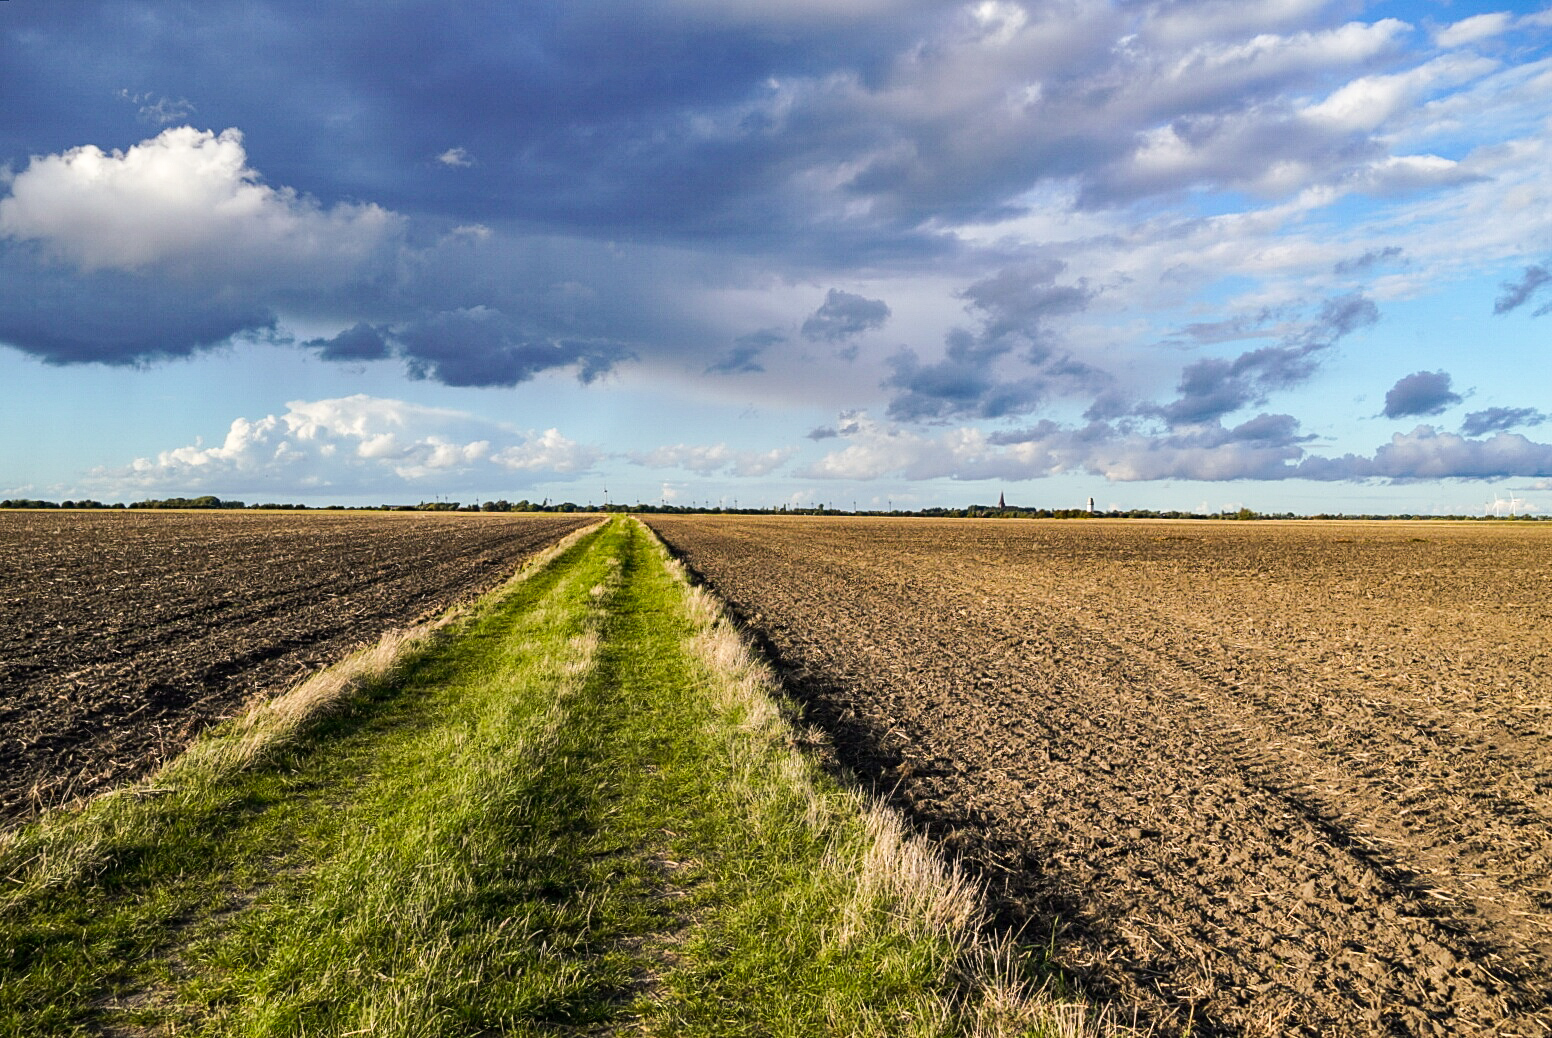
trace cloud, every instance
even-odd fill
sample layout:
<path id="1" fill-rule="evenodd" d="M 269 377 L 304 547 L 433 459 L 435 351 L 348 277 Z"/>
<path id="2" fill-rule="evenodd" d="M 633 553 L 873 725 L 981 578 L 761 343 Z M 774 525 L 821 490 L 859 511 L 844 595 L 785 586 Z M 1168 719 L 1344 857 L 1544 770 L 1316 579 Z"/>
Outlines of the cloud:
<path id="1" fill-rule="evenodd" d="M 561 434 L 558 429 L 550 428 L 535 437 L 503 447 L 490 455 L 491 461 L 507 470 L 535 473 L 571 474 L 588 471 L 600 457 L 599 451 L 571 440 Z"/>
<path id="2" fill-rule="evenodd" d="M 805 338 L 816 341 L 840 342 L 870 330 L 881 328 L 891 315 L 890 308 L 881 300 L 871 300 L 859 295 L 832 288 L 828 291 L 824 304 L 804 321 L 801 332 Z"/>
<path id="3" fill-rule="evenodd" d="M 863 418 L 847 446 L 831 452 L 796 474 L 808 478 L 873 479 L 899 475 L 909 479 L 1032 479 L 1067 473 L 1087 472 L 1116 482 L 1176 478 L 1214 480 L 1287 478 L 1291 464 L 1303 455 L 1296 423 L 1290 416 L 1264 415 L 1234 428 L 1198 429 L 1184 435 L 1157 437 L 1125 433 L 1101 421 L 1073 429 L 1047 420 L 1025 430 L 992 436 L 969 426 L 930 436 Z"/>
<path id="4" fill-rule="evenodd" d="M 914 350 L 902 349 L 887 359 L 893 371 L 881 385 L 898 391 L 888 405 L 889 418 L 906 421 L 940 420 L 958 416 L 993 419 L 1029 411 L 1046 395 L 1046 383 L 1037 377 L 1006 378 L 995 369 L 995 363 L 1012 349 L 1007 342 L 982 342 L 961 328 L 950 334 L 943 360 L 929 364 L 922 363 Z"/>
<path id="5" fill-rule="evenodd" d="M 669 468 L 686 470 L 702 476 L 723 475 L 752 478 L 762 477 L 770 474 L 786 463 L 795 453 L 795 448 L 779 448 L 766 451 L 736 450 L 722 444 L 707 446 L 679 444 L 642 452 L 632 452 L 626 456 L 632 464 L 650 468 Z"/>
<path id="6" fill-rule="evenodd" d="M 1451 376 L 1443 371 L 1431 372 L 1423 371 L 1400 378 L 1386 394 L 1383 416 L 1389 418 L 1436 415 L 1461 402 L 1464 398 L 1451 391 Z"/>
<path id="7" fill-rule="evenodd" d="M 1214 423 L 1162 436 L 1151 436 L 1100 422 L 1072 428 L 1046 419 L 1026 429 L 990 435 L 971 426 L 929 435 L 862 417 L 846 446 L 830 452 L 795 474 L 804 478 L 865 480 L 899 476 L 907 479 L 1024 480 L 1069 473 L 1085 473 L 1119 482 L 1183 479 L 1208 481 L 1305 479 L 1318 481 L 1403 482 L 1425 479 L 1490 479 L 1552 475 L 1552 444 L 1539 444 L 1514 434 L 1500 433 L 1486 440 L 1469 439 L 1422 426 L 1407 434 L 1396 434 L 1370 456 L 1348 454 L 1334 459 L 1310 454 L 1296 418 L 1265 413 L 1233 428 Z"/>
<path id="8" fill-rule="evenodd" d="M 90 144 L 53 155 L 36 156 L 11 180 L 9 196 L 0 200 L 0 237 L 37 244 L 48 255 L 90 273 L 101 270 L 144 271 L 154 269 L 207 278 L 212 271 L 272 279 L 277 270 L 289 271 L 288 281 L 325 277 L 336 281 L 340 268 L 355 270 L 399 230 L 397 217 L 374 204 L 339 204 L 328 209 L 289 190 L 268 187 L 248 165 L 241 132 L 231 128 L 217 134 L 184 126 L 167 130 L 124 151 L 106 152 Z"/>
<path id="9" fill-rule="evenodd" d="M 587 384 L 634 354 L 621 344 L 602 341 L 542 338 L 529 335 L 519 322 L 490 307 L 479 306 L 427 315 L 394 330 L 394 337 L 413 377 L 430 378 L 451 386 L 514 386 L 552 369 L 574 368 L 580 380 Z"/>
<path id="10" fill-rule="evenodd" d="M 1462 19 L 1436 31 L 1434 37 L 1439 46 L 1452 48 L 1494 37 L 1502 34 L 1510 29 L 1512 16 L 1509 12 L 1492 12 L 1472 16 Z"/>
<path id="11" fill-rule="evenodd" d="M 178 122 L 185 122 L 197 109 L 195 105 L 186 99 L 172 99 L 148 93 L 132 93 L 126 89 L 122 89 L 117 93 L 120 98 L 137 106 L 138 116 L 142 121 L 159 125 L 166 125 Z"/>
<path id="12" fill-rule="evenodd" d="M 335 361 L 361 361 L 385 359 L 392 355 L 392 350 L 388 328 L 360 322 L 328 339 L 317 338 L 307 341 L 304 345 L 318 350 L 320 358 Z"/>
<path id="13" fill-rule="evenodd" d="M 1379 307 L 1359 293 L 1354 293 L 1328 300 L 1323 303 L 1315 321 L 1310 324 L 1297 339 L 1303 343 L 1330 345 L 1355 332 L 1373 325 L 1378 322 L 1380 316 Z"/>
<path id="14" fill-rule="evenodd" d="M 1269 325 L 1278 315 L 1269 308 L 1264 308 L 1254 314 L 1243 314 L 1219 321 L 1189 323 L 1181 330 L 1184 335 L 1198 344 L 1212 344 L 1258 338 L 1275 338 L 1280 333 Z"/>
<path id="15" fill-rule="evenodd" d="M 185 286 L 110 270 L 62 278 L 16 254 L 0 248 L 0 343 L 10 344 L 52 365 L 95 363 L 124 366 L 186 356 L 244 336 L 265 337 L 277 330 L 278 316 L 267 300 L 247 298 L 240 294 L 189 292 Z"/>
<path id="16" fill-rule="evenodd" d="M 85 146 L 31 159 L 0 200 L 0 340 L 55 365 L 88 362 L 123 365 L 188 355 L 240 337 L 278 335 L 281 307 L 351 294 L 361 283 L 382 277 L 401 244 L 402 220 L 376 205 L 342 204 L 327 208 L 290 190 L 268 187 L 248 165 L 241 134 L 232 129 L 217 135 L 178 126 L 120 152 Z M 359 335 L 332 351 L 315 342 L 325 356 L 365 348 Z"/>
<path id="17" fill-rule="evenodd" d="M 1185 366 L 1177 387 L 1180 397 L 1157 411 L 1171 426 L 1209 422 L 1251 404 L 1265 400 L 1271 391 L 1290 388 L 1310 378 L 1319 365 L 1313 354 L 1323 346 L 1306 345 L 1295 347 L 1267 347 L 1246 352 L 1233 359 L 1209 358 Z"/>
<path id="18" fill-rule="evenodd" d="M 571 476 L 589 470 L 600 456 L 597 450 L 568 439 L 555 429 L 525 434 L 460 411 L 426 407 L 397 400 L 357 395 L 349 397 L 288 403 L 286 412 L 257 419 L 236 418 L 218 446 L 196 444 L 166 450 L 118 469 L 100 469 L 92 474 L 92 483 L 122 492 L 207 492 L 238 495 L 273 491 L 316 494 L 417 493 L 426 488 L 498 489 L 511 487 L 514 474 L 529 480 Z"/>
<path id="19" fill-rule="evenodd" d="M 1381 249 L 1372 249 L 1359 256 L 1339 261 L 1332 267 L 1333 274 L 1343 276 L 1363 272 L 1383 263 L 1398 259 L 1404 255 L 1404 250 L 1398 246 L 1388 246 Z"/>
<path id="20" fill-rule="evenodd" d="M 1301 119 L 1340 133 L 1370 133 L 1411 109 L 1429 92 L 1470 81 L 1494 70 L 1495 63 L 1487 59 L 1448 54 L 1400 72 L 1361 76 L 1341 86 L 1323 99 L 1300 110 Z"/>
<path id="21" fill-rule="evenodd" d="M 1504 293 L 1495 301 L 1494 313 L 1499 315 L 1511 312 L 1526 303 L 1546 285 L 1552 281 L 1552 273 L 1543 265 L 1532 265 L 1525 268 L 1519 281 L 1504 283 L 1501 287 Z M 1549 311 L 1544 307 L 1535 312 L 1538 317 Z"/>
<path id="22" fill-rule="evenodd" d="M 411 377 L 435 380 L 451 386 L 515 386 L 550 370 L 573 369 L 583 383 L 591 382 L 634 354 L 621 344 L 595 340 L 547 338 L 533 332 L 500 311 L 483 305 L 459 310 L 428 314 L 397 324 L 374 325 L 362 321 L 328 339 L 310 339 L 302 345 L 316 350 L 322 359 L 343 362 L 373 361 L 396 357 L 404 360 Z"/>
<path id="23" fill-rule="evenodd" d="M 868 421 L 865 410 L 848 410 L 840 413 L 836 425 L 815 427 L 805 437 L 815 441 L 851 436 L 861 432 Z"/>
<path id="24" fill-rule="evenodd" d="M 1319 368 L 1321 354 L 1347 335 L 1377 322 L 1380 313 L 1374 303 L 1360 295 L 1354 294 L 1325 301 L 1313 322 L 1285 334 L 1283 344 L 1247 351 L 1234 358 L 1207 358 L 1185 365 L 1176 388 L 1180 397 L 1165 406 L 1142 405 L 1136 413 L 1162 417 L 1170 427 L 1211 422 L 1250 405 L 1264 403 L 1272 392 L 1289 389 L 1308 381 Z M 1249 327 L 1258 327 L 1270 316 L 1263 311 Z"/>
<path id="25" fill-rule="evenodd" d="M 1278 393 L 1315 384 L 1335 342 L 1378 315 L 1373 300 L 1416 300 L 1509 262 L 1546 234 L 1545 39 L 1515 20 L 1515 46 L 1472 48 L 1502 24 L 1468 19 L 1439 34 L 1320 0 L 1156 0 L 1084 4 L 655 0 L 629 5 L 567 4 L 539 18 L 529 4 L 450 13 L 429 29 L 415 6 L 388 5 L 342 49 L 343 8 L 289 6 L 257 21 L 238 4 L 179 8 L 180 35 L 158 31 L 172 7 L 144 0 L 145 19 L 88 25 L 47 4 L 5 35 L 8 116 L 0 137 L 0 247 L 0 340 L 51 362 L 147 363 L 253 337 L 284 341 L 337 363 L 381 360 L 453 386 L 512 386 L 553 373 L 593 381 L 636 358 L 629 376 L 669 395 L 696 379 L 720 395 L 755 388 L 829 409 L 864 404 L 900 423 L 994 422 L 1082 411 L 1105 429 L 1117 457 L 1145 458 L 1133 436 L 1149 436 L 1208 465 L 1235 452 L 1250 472 L 1269 440 L 1207 441 L 1283 406 Z M 243 131 L 136 125 L 177 111 L 182 97 Z M 1507 286 L 1500 312 L 1546 302 L 1539 282 Z M 779 349 L 751 327 L 831 346 Z M 1306 301 L 1352 290 L 1319 316 Z M 1169 470 L 1163 453 L 1138 468 Z"/>
<path id="26" fill-rule="evenodd" d="M 1033 341 L 1040 338 L 1048 319 L 1082 312 L 1088 305 L 1095 292 L 1086 284 L 1058 284 L 1056 280 L 1066 268 L 1066 263 L 1052 257 L 1039 257 L 1023 263 L 1011 266 L 972 284 L 960 294 L 968 301 L 970 310 L 983 318 L 983 337 L 998 338 L 1020 333 Z"/>
<path id="27" fill-rule="evenodd" d="M 768 347 L 786 342 L 785 336 L 775 330 L 765 330 L 739 337 L 729 350 L 706 367 L 705 372 L 709 374 L 732 374 L 761 372 L 765 370 L 757 359 Z"/>
<path id="28" fill-rule="evenodd" d="M 1462 423 L 1461 432 L 1467 436 L 1480 436 L 1489 432 L 1502 431 L 1517 427 L 1540 425 L 1549 420 L 1549 416 L 1534 408 L 1516 408 L 1495 407 L 1468 413 Z"/>
<path id="29" fill-rule="evenodd" d="M 1400 482 L 1427 479 L 1486 479 L 1552 476 L 1552 444 L 1535 443 L 1518 434 L 1501 432 L 1485 440 L 1468 439 L 1423 425 L 1406 434 L 1394 434 L 1390 443 L 1381 446 L 1372 458 L 1350 455 L 1335 459 L 1307 458 L 1297 468 L 1299 478 L 1335 480 L 1386 479 Z"/>
<path id="30" fill-rule="evenodd" d="M 888 417 L 906 421 L 934 421 L 960 417 L 996 418 L 1028 412 L 1050 395 L 1100 391 L 1108 385 L 1108 376 L 1053 345 L 1049 320 L 1085 310 L 1095 293 L 1085 284 L 1058 284 L 1056 279 L 1066 268 L 1062 261 L 1044 256 L 1006 269 L 970 284 L 959 296 L 967 301 L 967 310 L 982 322 L 978 333 L 956 327 L 947 336 L 943 359 L 924 364 L 914 349 L 902 348 L 887 359 L 892 371 L 881 387 L 896 390 L 888 406 Z"/>

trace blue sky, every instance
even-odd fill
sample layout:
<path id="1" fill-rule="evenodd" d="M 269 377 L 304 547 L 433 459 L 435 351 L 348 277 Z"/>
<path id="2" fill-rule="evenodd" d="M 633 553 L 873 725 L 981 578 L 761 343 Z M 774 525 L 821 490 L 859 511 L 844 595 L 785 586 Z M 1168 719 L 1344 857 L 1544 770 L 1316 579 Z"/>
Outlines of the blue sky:
<path id="1" fill-rule="evenodd" d="M 930 3 L 919 0 L 653 0 L 549 3 L 5 2 L 0 13 L 0 496 L 132 498 L 210 493 L 243 499 L 354 503 L 502 498 L 898 506 L 983 502 L 1202 510 L 1475 512 L 1497 499 L 1552 512 L 1552 10 L 1543 3 L 1179 0 Z"/>

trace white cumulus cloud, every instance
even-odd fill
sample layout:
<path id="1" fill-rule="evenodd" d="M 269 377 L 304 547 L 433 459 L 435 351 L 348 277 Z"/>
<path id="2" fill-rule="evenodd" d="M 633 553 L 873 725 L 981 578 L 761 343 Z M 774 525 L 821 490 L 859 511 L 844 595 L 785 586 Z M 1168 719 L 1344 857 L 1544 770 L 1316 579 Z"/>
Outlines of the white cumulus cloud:
<path id="1" fill-rule="evenodd" d="M 86 145 L 53 155 L 36 156 L 11 180 L 9 197 L 0 200 L 0 236 L 40 243 L 49 253 L 86 271 L 162 269 L 204 275 L 213 270 L 271 275 L 285 266 L 309 279 L 355 268 L 397 232 L 400 218 L 374 204 L 340 204 L 328 209 L 292 190 L 266 185 L 248 165 L 241 132 L 232 128 L 216 134 L 181 125 L 122 151 Z"/>
<path id="2" fill-rule="evenodd" d="M 288 403 L 286 412 L 257 419 L 236 418 L 219 445 L 194 444 L 168 449 L 115 470 L 99 470 L 92 475 L 98 485 L 129 492 L 252 494 L 273 488 L 343 494 L 402 491 L 410 494 L 433 483 L 438 491 L 455 488 L 498 489 L 509 487 L 514 473 L 533 480 L 583 472 L 601 456 L 596 450 L 572 440 L 552 428 L 540 433 L 521 432 L 464 412 L 357 394 L 349 397 Z"/>

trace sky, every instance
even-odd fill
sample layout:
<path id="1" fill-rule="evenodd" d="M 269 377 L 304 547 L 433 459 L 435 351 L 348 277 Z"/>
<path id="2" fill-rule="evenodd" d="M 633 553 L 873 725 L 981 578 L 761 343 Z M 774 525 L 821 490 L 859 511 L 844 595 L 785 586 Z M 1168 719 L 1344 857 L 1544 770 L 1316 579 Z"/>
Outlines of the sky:
<path id="1" fill-rule="evenodd" d="M 117 501 L 193 495 L 312 504 L 498 500 L 909 508 L 996 502 L 1035 507 L 1320 513 L 1552 511 L 1552 6 L 1536 2 L 1305 0 L 575 0 L 508 3 L 0 0 L 0 496 Z"/>

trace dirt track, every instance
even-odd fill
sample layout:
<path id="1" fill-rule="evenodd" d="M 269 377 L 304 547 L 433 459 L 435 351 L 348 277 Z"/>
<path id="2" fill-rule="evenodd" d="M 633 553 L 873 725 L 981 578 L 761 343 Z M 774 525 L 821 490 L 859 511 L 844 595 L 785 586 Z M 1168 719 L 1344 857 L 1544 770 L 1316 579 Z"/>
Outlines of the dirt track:
<path id="1" fill-rule="evenodd" d="M 274 694 L 354 646 L 471 596 L 514 570 L 521 559 L 592 518 L 491 515 L 0 511 L 0 822 L 17 819 L 41 805 L 102 789 L 146 770 L 183 746 L 199 730 L 239 709 L 250 697 Z"/>
<path id="2" fill-rule="evenodd" d="M 1057 926 L 1062 963 L 1096 991 L 1140 1004 L 1171 1032 L 1190 1019 L 1200 1035 L 1543 1035 L 1552 1026 L 1552 524 L 1042 522 L 703 518 L 658 518 L 651 524 L 765 639 L 812 718 L 833 731 L 842 758 L 992 881 L 1004 921 L 1038 940 Z"/>

